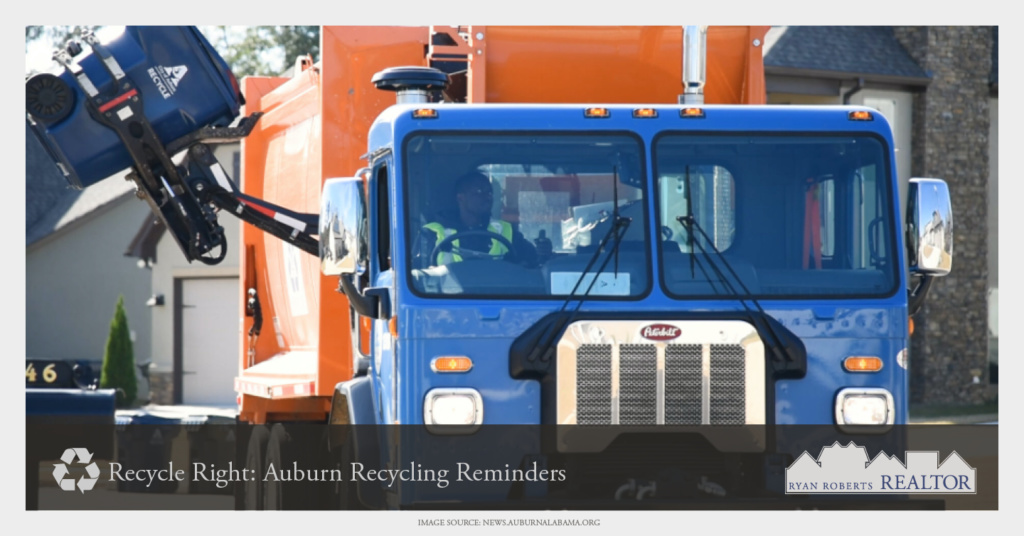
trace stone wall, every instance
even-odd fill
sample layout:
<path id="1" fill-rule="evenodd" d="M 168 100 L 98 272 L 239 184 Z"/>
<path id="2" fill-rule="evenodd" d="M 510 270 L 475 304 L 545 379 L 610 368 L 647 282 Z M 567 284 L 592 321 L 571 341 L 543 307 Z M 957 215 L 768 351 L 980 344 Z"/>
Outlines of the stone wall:
<path id="1" fill-rule="evenodd" d="M 987 194 L 989 170 L 989 83 L 992 66 L 993 28 L 964 26 L 960 27 L 897 27 L 894 34 L 907 51 L 933 78 L 927 89 L 914 97 L 912 164 L 912 176 L 944 178 L 949 184 L 953 206 L 954 256 L 952 273 L 935 281 L 921 311 L 914 317 L 916 329 L 911 342 L 911 396 L 913 402 L 978 404 L 996 397 L 995 387 L 989 386 L 987 356 Z"/>

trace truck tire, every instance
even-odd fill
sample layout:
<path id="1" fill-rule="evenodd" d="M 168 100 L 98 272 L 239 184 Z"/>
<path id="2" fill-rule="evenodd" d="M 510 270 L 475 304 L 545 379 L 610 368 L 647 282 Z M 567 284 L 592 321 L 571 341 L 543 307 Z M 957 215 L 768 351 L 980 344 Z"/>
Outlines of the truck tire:
<path id="1" fill-rule="evenodd" d="M 246 510 L 263 510 L 263 479 L 265 472 L 264 457 L 270 434 L 269 430 L 263 425 L 255 425 L 252 430 L 247 447 L 245 463 L 244 467 L 251 470 L 254 474 L 242 483 L 242 508 Z"/>
<path id="2" fill-rule="evenodd" d="M 366 510 L 368 509 L 359 499 L 356 487 L 357 483 L 353 481 L 346 481 L 340 483 L 337 489 L 337 508 L 341 510 Z M 342 470 L 343 474 L 348 474 L 351 470 L 352 464 L 355 460 L 354 448 L 352 443 L 353 439 L 350 435 L 347 441 L 334 451 L 336 467 Z"/>
<path id="3" fill-rule="evenodd" d="M 272 464 L 278 474 L 285 466 L 285 445 L 291 440 L 284 428 L 283 424 L 277 423 L 270 430 L 266 450 L 266 462 L 262 470 L 267 471 Z M 272 478 L 263 482 L 263 510 L 286 510 L 286 500 L 287 496 L 286 483 Z"/>

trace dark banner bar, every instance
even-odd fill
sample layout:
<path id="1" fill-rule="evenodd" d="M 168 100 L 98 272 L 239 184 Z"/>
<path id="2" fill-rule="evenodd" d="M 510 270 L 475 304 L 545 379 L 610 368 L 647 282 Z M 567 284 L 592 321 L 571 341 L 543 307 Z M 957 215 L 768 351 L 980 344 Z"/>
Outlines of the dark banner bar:
<path id="1" fill-rule="evenodd" d="M 35 421 L 27 424 L 26 492 L 28 510 L 218 510 L 251 509 L 322 510 L 338 509 L 479 510 L 758 510 L 817 509 L 998 510 L 998 429 L 997 425 L 898 425 L 881 434 L 826 426 L 720 426 L 670 427 L 502 426 L 427 428 L 420 426 L 336 426 L 305 424 L 258 426 L 246 424 L 128 424 L 123 426 Z"/>

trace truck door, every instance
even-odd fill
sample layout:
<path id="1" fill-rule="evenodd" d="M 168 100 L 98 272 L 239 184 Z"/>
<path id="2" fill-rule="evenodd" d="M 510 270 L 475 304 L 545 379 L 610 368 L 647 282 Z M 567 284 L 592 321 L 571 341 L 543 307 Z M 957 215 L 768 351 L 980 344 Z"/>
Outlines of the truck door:
<path id="1" fill-rule="evenodd" d="M 392 182 L 392 158 L 389 153 L 374 164 L 369 185 L 370 206 L 373 207 L 372 222 L 369 286 L 390 289 L 389 297 L 394 298 L 394 275 L 392 264 L 394 246 L 391 232 Z M 391 333 L 390 318 L 373 319 L 371 342 L 372 348 L 371 373 L 378 423 L 394 423 L 397 417 L 396 412 L 397 408 L 396 339 Z M 392 317 L 397 313 L 391 303 Z"/>

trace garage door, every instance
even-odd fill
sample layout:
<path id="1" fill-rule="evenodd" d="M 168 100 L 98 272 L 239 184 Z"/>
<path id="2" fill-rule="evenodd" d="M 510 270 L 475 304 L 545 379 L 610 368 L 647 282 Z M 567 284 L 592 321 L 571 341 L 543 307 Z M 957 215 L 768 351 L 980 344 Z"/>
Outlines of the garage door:
<path id="1" fill-rule="evenodd" d="M 237 278 L 212 278 L 208 279 L 182 279 L 182 403 L 188 405 L 236 406 L 236 396 L 233 386 L 233 381 L 238 372 L 239 360 L 239 282 Z"/>

